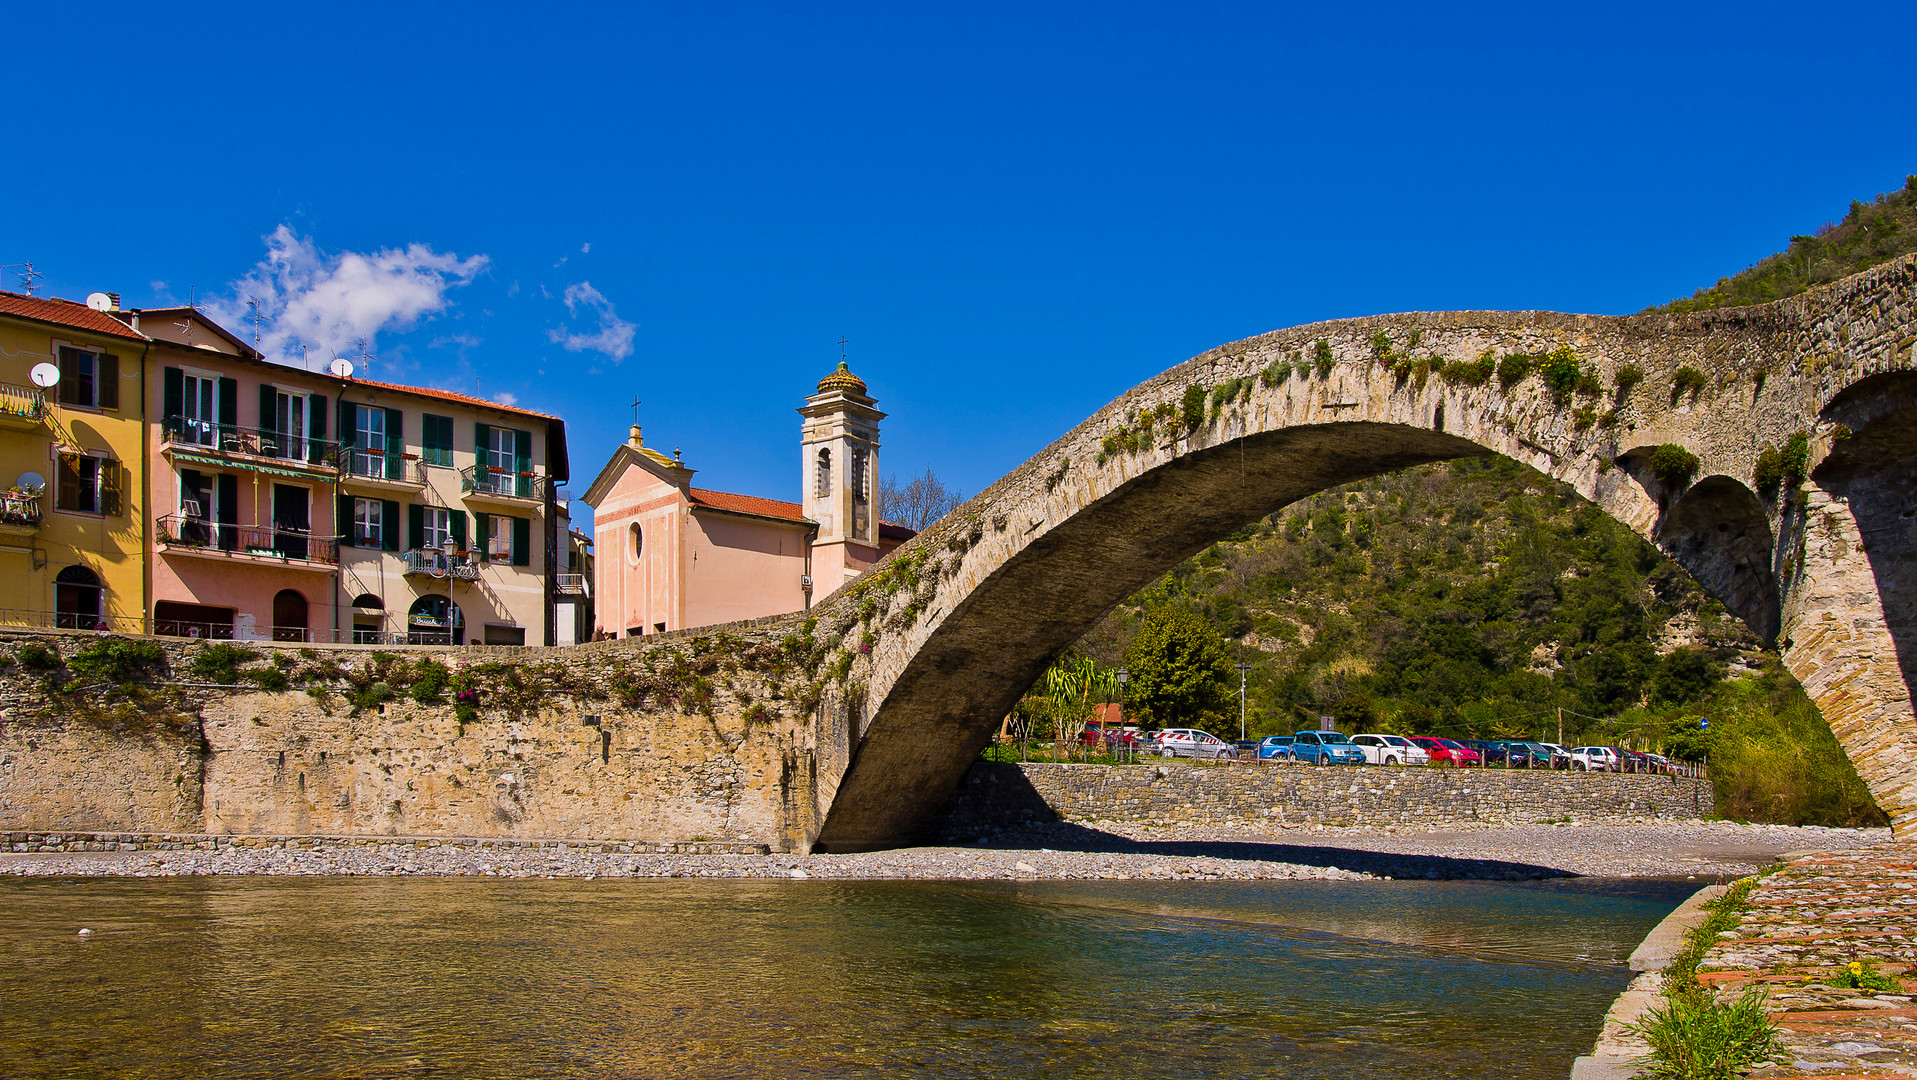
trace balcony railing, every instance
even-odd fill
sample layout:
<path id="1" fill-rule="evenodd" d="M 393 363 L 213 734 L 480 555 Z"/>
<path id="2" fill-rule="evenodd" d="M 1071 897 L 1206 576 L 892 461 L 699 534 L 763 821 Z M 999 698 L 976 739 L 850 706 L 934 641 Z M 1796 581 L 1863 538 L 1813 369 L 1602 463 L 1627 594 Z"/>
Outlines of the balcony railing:
<path id="1" fill-rule="evenodd" d="M 547 489 L 548 477 L 531 472 L 500 469 L 482 464 L 477 464 L 461 471 L 462 492 L 466 494 L 492 497 L 544 501 Z"/>
<path id="2" fill-rule="evenodd" d="M 0 421 L 23 427 L 37 426 L 46 416 L 45 394 L 39 388 L 0 383 Z"/>
<path id="3" fill-rule="evenodd" d="M 16 532 L 37 529 L 42 520 L 41 495 L 27 490 L 0 491 L 0 529 Z"/>
<path id="4" fill-rule="evenodd" d="M 389 439 L 386 448 L 370 448 L 354 445 L 344 446 L 342 460 L 346 476 L 423 486 L 429 482 L 423 462 L 410 459 L 403 453 L 397 439 Z"/>
<path id="5" fill-rule="evenodd" d="M 333 564 L 338 562 L 338 543 L 336 538 L 317 536 L 305 530 L 268 526 L 225 524 L 173 513 L 156 519 L 157 538 L 161 544 L 173 547 L 277 557 L 285 559 Z"/>
<path id="6" fill-rule="evenodd" d="M 585 575 L 578 573 L 557 573 L 554 586 L 556 592 L 570 594 L 583 594 L 585 590 Z"/>
<path id="7" fill-rule="evenodd" d="M 403 573 L 407 575 L 423 575 L 441 579 L 449 577 L 460 580 L 477 580 L 480 575 L 477 567 L 466 553 L 457 553 L 449 556 L 442 551 L 434 549 L 413 549 L 402 552 Z"/>
<path id="8" fill-rule="evenodd" d="M 339 443 L 270 429 L 246 428 L 176 415 L 165 418 L 162 425 L 165 442 L 177 447 L 203 449 L 210 452 L 280 460 L 335 468 L 340 462 L 341 448 Z"/>

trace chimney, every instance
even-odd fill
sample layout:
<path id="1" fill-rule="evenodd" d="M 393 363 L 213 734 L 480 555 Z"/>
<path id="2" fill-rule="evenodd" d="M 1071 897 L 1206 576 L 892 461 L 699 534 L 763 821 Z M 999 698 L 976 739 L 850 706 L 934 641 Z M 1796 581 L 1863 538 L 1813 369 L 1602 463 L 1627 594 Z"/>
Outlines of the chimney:
<path id="1" fill-rule="evenodd" d="M 106 294 L 110 302 L 110 311 L 121 311 L 121 295 L 116 292 L 107 292 Z"/>
<path id="2" fill-rule="evenodd" d="M 643 444 L 641 432 L 641 426 L 637 424 L 633 424 L 630 428 L 629 439 L 629 444 L 635 448 L 642 448 Z"/>

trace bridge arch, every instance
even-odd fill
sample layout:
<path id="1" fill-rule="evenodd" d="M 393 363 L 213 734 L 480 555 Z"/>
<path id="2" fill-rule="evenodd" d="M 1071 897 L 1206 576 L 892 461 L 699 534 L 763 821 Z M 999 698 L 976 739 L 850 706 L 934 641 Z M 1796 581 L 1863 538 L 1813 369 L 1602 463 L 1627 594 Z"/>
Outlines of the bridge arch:
<path id="1" fill-rule="evenodd" d="M 1917 806 L 1917 759 L 1906 667 L 1886 658 L 1883 620 L 1854 620 L 1841 640 L 1827 629 L 1810 643 L 1791 640 L 1792 626 L 1826 613 L 1786 598 L 1783 571 L 1795 596 L 1837 580 L 1814 552 L 1792 552 L 1817 492 L 1799 499 L 1797 517 L 1757 497 L 1750 483 L 1758 453 L 1813 425 L 1839 385 L 1909 364 L 1908 348 L 1880 350 L 1911 325 L 1912 263 L 1881 275 L 1901 306 L 1857 285 L 1754 309 L 1696 315 L 1607 318 L 1536 313 L 1424 313 L 1324 323 L 1277 332 L 1212 350 L 1134 388 L 912 542 L 815 612 L 829 631 L 877 633 L 817 741 L 817 814 L 803 832 L 821 849 L 854 850 L 903 843 L 935 812 L 1003 716 L 1051 659 L 1130 593 L 1242 525 L 1326 488 L 1424 463 L 1498 452 L 1554 477 L 1668 553 L 1768 642 L 1784 637 L 1786 657 L 1896 822 Z M 1701 481 L 1665 483 L 1645 468 L 1651 449 L 1674 443 L 1696 457 Z M 1874 689 L 1837 720 L 1830 706 L 1862 680 Z M 1823 501 L 1835 547 L 1856 529 Z M 1841 338 L 1845 352 L 1819 352 Z"/>

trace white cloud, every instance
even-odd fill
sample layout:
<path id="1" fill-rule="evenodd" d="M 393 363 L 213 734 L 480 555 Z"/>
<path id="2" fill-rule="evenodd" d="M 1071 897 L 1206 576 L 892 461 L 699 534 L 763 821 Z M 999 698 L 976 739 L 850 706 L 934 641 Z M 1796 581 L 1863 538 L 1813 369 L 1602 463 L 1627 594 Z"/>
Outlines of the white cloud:
<path id="1" fill-rule="evenodd" d="M 266 318 L 259 347 L 271 361 L 300 365 L 302 344 L 310 347 L 315 361 L 356 354 L 358 340 L 366 339 L 368 352 L 376 352 L 377 334 L 389 330 L 405 330 L 449 307 L 448 291 L 469 282 L 489 264 L 484 254 L 464 258 L 419 244 L 370 252 L 323 253 L 310 237 L 300 237 L 284 224 L 266 238 L 267 256 L 232 286 L 233 296 L 207 303 L 207 312 L 224 325 L 236 329 L 249 314 L 247 300 L 260 300 L 260 311 Z"/>
<path id="2" fill-rule="evenodd" d="M 580 251 L 583 254 L 590 253 L 591 247 L 590 241 L 582 244 Z"/>
<path id="3" fill-rule="evenodd" d="M 632 354 L 637 324 L 619 318 L 612 303 L 588 282 L 582 282 L 566 287 L 563 296 L 569 315 L 579 318 L 582 308 L 597 317 L 597 331 L 574 331 L 566 326 L 548 330 L 549 340 L 572 352 L 595 351 L 618 363 Z"/>
<path id="4" fill-rule="evenodd" d="M 503 392 L 493 395 L 491 400 L 497 403 L 510 407 L 518 406 L 519 400 L 517 395 L 509 392 Z"/>

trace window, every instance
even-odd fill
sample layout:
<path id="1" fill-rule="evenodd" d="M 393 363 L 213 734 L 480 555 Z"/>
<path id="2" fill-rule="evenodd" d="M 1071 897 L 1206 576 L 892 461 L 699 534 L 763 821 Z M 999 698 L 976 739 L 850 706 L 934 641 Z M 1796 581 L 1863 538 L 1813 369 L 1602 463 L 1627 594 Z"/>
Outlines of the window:
<path id="1" fill-rule="evenodd" d="M 387 444 L 387 413 L 383 408 L 355 405 L 353 409 L 353 447 L 349 467 L 354 475 L 377 477 L 385 474 L 384 454 Z"/>
<path id="2" fill-rule="evenodd" d="M 308 459 L 307 434 L 308 399 L 306 394 L 275 391 L 272 424 L 273 430 L 279 434 L 280 456 L 301 460 Z"/>
<path id="3" fill-rule="evenodd" d="M 441 507 L 423 507 L 423 548 L 435 550 L 443 550 L 445 543 L 453 538 L 450 509 Z"/>
<path id="4" fill-rule="evenodd" d="M 644 545 L 643 533 L 639 524 L 635 523 L 630 526 L 631 546 L 631 560 L 635 565 L 643 555 Z"/>
<path id="5" fill-rule="evenodd" d="M 491 427 L 488 431 L 488 443 L 483 449 L 483 463 L 489 465 L 495 472 L 510 475 L 516 473 L 515 458 L 516 431 L 507 428 Z"/>
<path id="6" fill-rule="evenodd" d="M 514 555 L 513 540 L 513 518 L 495 515 L 487 518 L 486 538 L 486 555 L 489 560 L 511 561 Z"/>
<path id="7" fill-rule="evenodd" d="M 869 452 L 866 447 L 854 447 L 852 454 L 852 469 L 850 479 L 851 490 L 855 500 L 860 503 L 865 503 L 868 499 L 868 484 L 867 479 Z"/>
<path id="8" fill-rule="evenodd" d="M 422 444 L 421 459 L 425 464 L 449 467 L 453 465 L 453 418 L 426 414 L 422 418 Z"/>
<path id="9" fill-rule="evenodd" d="M 817 456 L 815 484 L 815 496 L 822 498 L 831 495 L 831 454 L 829 448 L 821 448 Z"/>
<path id="10" fill-rule="evenodd" d="M 182 393 L 180 403 L 180 415 L 176 428 L 176 435 L 182 441 L 205 446 L 218 446 L 218 429 L 219 379 L 214 375 L 190 371 L 182 373 Z"/>
<path id="11" fill-rule="evenodd" d="M 112 459 L 85 454 L 61 453 L 59 459 L 56 499 L 56 507 L 61 510 L 90 514 L 117 515 L 122 513 L 120 470 L 117 462 Z"/>
<path id="12" fill-rule="evenodd" d="M 60 345 L 56 353 L 61 374 L 57 397 L 62 405 L 111 410 L 118 410 L 119 361 L 116 356 Z"/>
<path id="13" fill-rule="evenodd" d="M 55 581 L 56 603 L 56 625 L 62 628 L 90 630 L 102 627 L 104 590 L 98 577 L 89 567 L 75 564 L 58 571 Z"/>
<path id="14" fill-rule="evenodd" d="M 354 498 L 352 523 L 353 529 L 353 543 L 357 546 L 383 548 L 387 525 L 384 513 L 385 503 L 377 499 Z"/>

